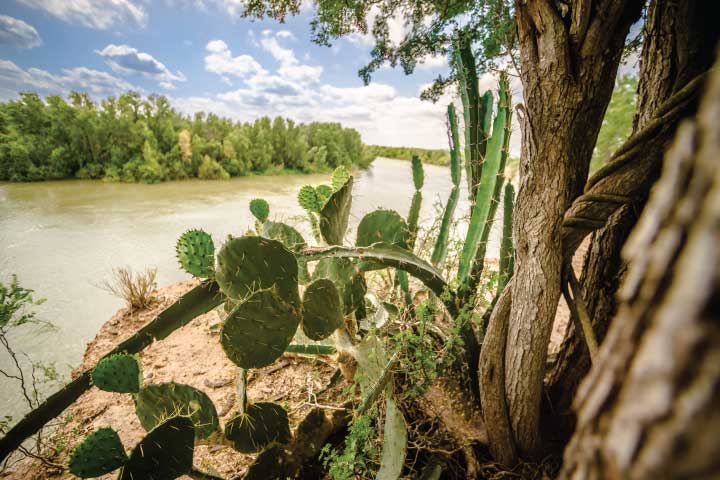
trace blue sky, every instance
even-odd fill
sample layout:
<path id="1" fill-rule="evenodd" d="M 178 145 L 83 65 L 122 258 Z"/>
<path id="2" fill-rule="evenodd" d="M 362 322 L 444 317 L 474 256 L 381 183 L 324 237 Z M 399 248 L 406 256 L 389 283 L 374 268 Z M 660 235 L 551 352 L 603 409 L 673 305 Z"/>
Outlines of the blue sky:
<path id="1" fill-rule="evenodd" d="M 405 76 L 400 69 L 385 68 L 375 74 L 370 86 L 364 86 L 356 73 L 369 59 L 373 39 L 357 35 L 340 40 L 331 48 L 317 46 L 311 42 L 309 24 L 313 14 L 310 5 L 283 25 L 273 21 L 251 21 L 239 17 L 240 0 L 4 0 L 0 6 L 0 100 L 12 99 L 21 91 L 66 95 L 70 90 L 89 91 L 96 99 L 134 89 L 144 94 L 159 93 L 166 95 L 177 109 L 185 113 L 203 110 L 245 121 L 264 115 L 280 115 L 300 121 L 338 121 L 358 129 L 367 143 L 445 148 L 447 143 L 444 115 L 448 97 L 436 105 L 418 100 L 419 91 L 440 73 L 447 73 L 448 66 L 445 58 L 430 58 L 410 76 Z M 397 20 L 391 24 L 391 38 L 402 39 L 404 22 Z"/>

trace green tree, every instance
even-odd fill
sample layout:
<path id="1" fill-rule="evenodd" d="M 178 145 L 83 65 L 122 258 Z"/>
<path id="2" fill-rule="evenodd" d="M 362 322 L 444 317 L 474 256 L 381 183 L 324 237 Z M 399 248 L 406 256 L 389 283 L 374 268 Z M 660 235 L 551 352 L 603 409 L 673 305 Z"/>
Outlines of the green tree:
<path id="1" fill-rule="evenodd" d="M 590 169 L 592 173 L 605 164 L 612 154 L 629 136 L 632 131 L 633 119 L 635 113 L 636 95 L 638 80 L 636 76 L 626 75 L 618 79 L 604 118 L 593 153 Z"/>

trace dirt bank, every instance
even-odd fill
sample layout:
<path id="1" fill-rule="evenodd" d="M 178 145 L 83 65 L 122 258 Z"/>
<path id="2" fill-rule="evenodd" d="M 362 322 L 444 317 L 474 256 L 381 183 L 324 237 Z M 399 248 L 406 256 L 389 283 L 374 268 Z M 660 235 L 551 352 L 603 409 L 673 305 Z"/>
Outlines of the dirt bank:
<path id="1" fill-rule="evenodd" d="M 165 339 L 146 348 L 140 355 L 145 383 L 158 383 L 172 381 L 187 384 L 202 390 L 212 399 L 217 409 L 222 423 L 228 420 L 235 405 L 235 366 L 227 359 L 220 346 L 217 325 L 220 320 L 217 312 L 213 311 L 197 318 Z M 335 369 L 334 361 L 329 357 L 307 357 L 286 355 L 277 362 L 263 369 L 252 370 L 249 376 L 248 395 L 250 399 L 275 401 L 283 405 L 289 413 L 292 428 L 307 414 L 311 407 L 307 402 L 311 392 L 317 392 L 323 388 Z M 128 451 L 146 434 L 135 414 L 131 395 L 111 393 L 93 388 L 84 394 L 66 411 L 67 421 L 59 430 L 55 437 L 58 443 L 68 445 L 61 454 L 51 461 L 66 466 L 68 453 L 88 434 L 100 427 L 112 426 L 118 433 Z M 131 312 L 123 308 L 104 324 L 96 336 L 87 346 L 82 363 L 73 373 L 73 375 L 93 366 L 100 357 L 195 285 L 193 281 L 179 283 L 160 290 L 157 303 L 147 310 Z M 220 446 L 200 446 L 195 449 L 195 466 L 230 479 L 242 474 L 256 455 L 242 455 L 231 448 Z M 37 462 L 25 462 L 14 472 L 4 477 L 12 479 L 76 479 L 67 471 L 61 472 Z M 318 397 L 316 402 L 334 405 L 333 400 L 345 385 L 341 382 L 337 387 Z M 118 477 L 116 472 L 99 478 L 110 479 Z"/>

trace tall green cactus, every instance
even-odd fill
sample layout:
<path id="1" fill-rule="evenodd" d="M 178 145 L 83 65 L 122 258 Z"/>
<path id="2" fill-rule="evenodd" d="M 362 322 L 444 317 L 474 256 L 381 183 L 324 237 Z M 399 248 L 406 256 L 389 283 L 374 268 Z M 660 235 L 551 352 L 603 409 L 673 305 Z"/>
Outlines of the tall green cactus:
<path id="1" fill-rule="evenodd" d="M 512 234 L 512 229 L 514 202 L 514 188 L 512 184 L 508 182 L 505 187 L 503 209 L 503 225 L 502 238 L 500 246 L 500 263 L 497 292 L 498 296 L 500 294 L 513 274 L 514 266 L 514 250 Z"/>
<path id="2" fill-rule="evenodd" d="M 447 115 L 450 135 L 449 136 L 451 165 L 451 178 L 454 186 L 449 196 L 446 206 L 444 210 L 438 235 L 431 257 L 431 262 L 435 265 L 439 265 L 446 257 L 452 221 L 459 197 L 459 187 L 461 179 L 460 158 L 460 148 L 457 119 L 454 104 L 449 104 L 447 108 Z"/>
<path id="3" fill-rule="evenodd" d="M 458 270 L 458 279 L 460 284 L 466 284 L 470 275 L 482 237 L 488 238 L 493 220 L 491 216 L 493 202 L 497 203 L 500 189 L 496 189 L 499 177 L 502 181 L 504 170 L 504 164 L 507 157 L 506 148 L 506 137 L 510 130 L 509 90 L 506 76 L 501 76 L 500 83 L 498 112 L 493 124 L 493 132 L 488 142 L 488 146 L 483 168 L 483 172 L 473 205 L 470 222 L 460 258 Z"/>

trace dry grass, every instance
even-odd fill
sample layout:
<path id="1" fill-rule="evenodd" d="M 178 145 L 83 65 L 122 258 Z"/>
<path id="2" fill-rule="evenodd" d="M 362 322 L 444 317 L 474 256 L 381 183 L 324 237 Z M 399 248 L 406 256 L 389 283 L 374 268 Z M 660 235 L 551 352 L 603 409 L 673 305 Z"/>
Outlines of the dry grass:
<path id="1" fill-rule="evenodd" d="M 113 274 L 111 280 L 106 280 L 99 286 L 104 290 L 124 300 L 128 308 L 133 309 L 144 309 L 156 302 L 156 295 L 157 291 L 156 278 L 157 269 L 153 268 L 148 268 L 143 272 L 134 273 L 130 267 L 113 268 Z"/>

